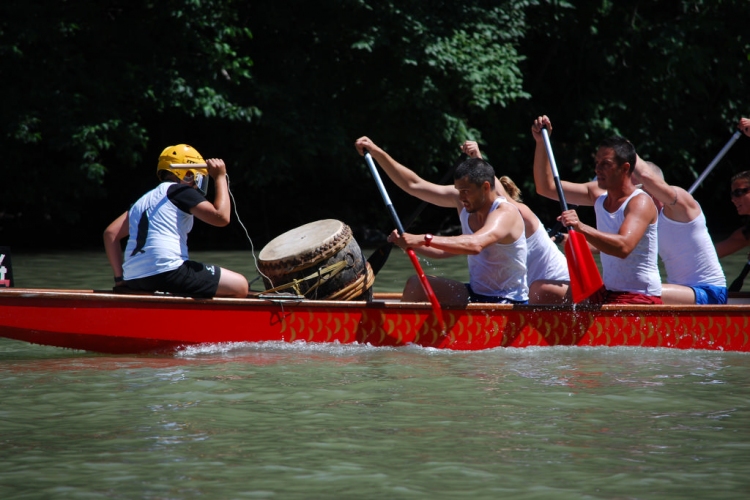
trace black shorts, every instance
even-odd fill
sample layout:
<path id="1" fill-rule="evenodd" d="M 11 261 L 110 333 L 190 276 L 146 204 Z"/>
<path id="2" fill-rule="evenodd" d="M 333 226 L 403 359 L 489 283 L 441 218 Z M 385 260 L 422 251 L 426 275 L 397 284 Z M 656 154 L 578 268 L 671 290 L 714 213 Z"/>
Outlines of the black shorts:
<path id="1" fill-rule="evenodd" d="M 528 300 L 524 301 L 518 301 L 499 296 L 490 296 L 479 294 L 473 291 L 469 283 L 465 284 L 467 290 L 469 294 L 469 303 L 490 303 L 503 304 L 524 305 L 528 304 Z"/>
<path id="2" fill-rule="evenodd" d="M 123 285 L 135 290 L 164 292 L 176 295 L 200 298 L 210 298 L 216 296 L 222 269 L 218 266 L 187 260 L 177 269 L 151 276 L 125 281 Z"/>

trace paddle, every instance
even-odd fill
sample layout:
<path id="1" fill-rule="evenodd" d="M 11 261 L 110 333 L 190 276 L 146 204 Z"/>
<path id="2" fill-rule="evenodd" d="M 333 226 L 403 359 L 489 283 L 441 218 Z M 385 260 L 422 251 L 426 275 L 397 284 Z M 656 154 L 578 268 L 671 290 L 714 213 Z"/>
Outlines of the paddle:
<path id="1" fill-rule="evenodd" d="M 416 254 L 412 248 L 407 248 L 406 251 L 416 271 L 425 292 L 429 299 L 436 317 L 443 329 L 444 325 L 442 314 L 442 309 L 428 280 L 418 261 Z M 380 177 L 376 167 L 369 152 L 365 150 L 364 155 L 365 160 L 376 183 L 382 197 L 394 223 L 400 236 L 404 233 L 404 229 Z"/>
<path id="2" fill-rule="evenodd" d="M 744 266 L 741 272 L 738 277 L 734 280 L 728 288 L 728 292 L 739 292 L 742 288 L 744 280 L 750 271 L 750 259 Z"/>
<path id="3" fill-rule="evenodd" d="M 737 130 L 708 166 L 688 190 L 688 193 L 692 194 L 723 157 L 727 152 L 739 138 L 742 133 L 738 130 Z"/>
<path id="4" fill-rule="evenodd" d="M 375 276 L 381 270 L 388 258 L 391 250 L 394 244 L 386 241 L 386 242 L 380 245 L 370 256 L 367 260 L 371 267 Z M 404 227 L 408 229 L 422 212 L 429 204 L 428 202 L 422 201 L 412 214 L 406 220 Z M 445 184 L 452 176 L 457 166 L 461 162 L 458 162 L 447 172 L 439 182 L 440 185 Z"/>
<path id="5" fill-rule="evenodd" d="M 565 251 L 569 272 L 573 302 L 578 303 L 588 298 L 603 287 L 603 282 L 597 266 L 587 242 L 583 234 L 575 232 L 572 227 L 568 227 L 568 238 L 565 244 Z M 542 127 L 542 132 L 562 211 L 567 211 L 568 209 L 551 146 L 547 129 Z"/>

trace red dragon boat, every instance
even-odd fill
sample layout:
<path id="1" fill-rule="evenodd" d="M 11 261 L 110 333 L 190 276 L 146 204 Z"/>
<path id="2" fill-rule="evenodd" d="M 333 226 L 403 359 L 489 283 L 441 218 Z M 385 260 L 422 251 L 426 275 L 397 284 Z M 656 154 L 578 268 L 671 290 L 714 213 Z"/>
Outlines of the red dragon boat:
<path id="1" fill-rule="evenodd" d="M 242 299 L 196 299 L 154 294 L 126 295 L 103 291 L 0 288 L 0 337 L 44 345 L 116 354 L 172 351 L 198 344 L 271 341 L 325 343 L 359 343 L 377 346 L 402 346 L 412 344 L 427 347 L 460 350 L 479 350 L 500 347 L 557 346 L 629 346 L 750 352 L 750 300 L 748 294 L 730 294 L 730 304 L 718 306 L 668 306 L 607 305 L 594 307 L 471 304 L 463 308 L 443 310 L 443 328 L 428 303 L 400 303 L 398 294 L 375 294 L 372 301 L 298 300 L 264 294 Z"/>

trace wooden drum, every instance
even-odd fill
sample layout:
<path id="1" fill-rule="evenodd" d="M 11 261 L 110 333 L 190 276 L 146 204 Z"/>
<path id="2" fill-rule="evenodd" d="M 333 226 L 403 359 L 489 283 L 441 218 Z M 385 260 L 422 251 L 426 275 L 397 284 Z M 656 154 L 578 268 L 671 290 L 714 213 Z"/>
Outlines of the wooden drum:
<path id="1" fill-rule="evenodd" d="M 320 300 L 371 300 L 374 275 L 351 231 L 349 226 L 338 220 L 328 219 L 306 224 L 282 234 L 271 241 L 261 250 L 258 259 L 258 267 L 263 279 L 267 292 L 278 292 L 282 291 Z"/>

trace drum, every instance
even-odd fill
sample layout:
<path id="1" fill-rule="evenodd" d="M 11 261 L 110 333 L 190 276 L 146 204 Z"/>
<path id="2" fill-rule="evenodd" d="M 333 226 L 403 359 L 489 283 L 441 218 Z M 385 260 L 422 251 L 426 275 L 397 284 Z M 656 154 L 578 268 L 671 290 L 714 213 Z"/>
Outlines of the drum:
<path id="1" fill-rule="evenodd" d="M 349 226 L 338 220 L 328 219 L 306 224 L 282 234 L 271 241 L 261 250 L 258 259 L 258 269 L 264 281 L 266 292 L 289 292 L 311 299 L 328 300 L 371 300 L 374 275 L 351 231 Z"/>

